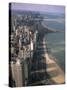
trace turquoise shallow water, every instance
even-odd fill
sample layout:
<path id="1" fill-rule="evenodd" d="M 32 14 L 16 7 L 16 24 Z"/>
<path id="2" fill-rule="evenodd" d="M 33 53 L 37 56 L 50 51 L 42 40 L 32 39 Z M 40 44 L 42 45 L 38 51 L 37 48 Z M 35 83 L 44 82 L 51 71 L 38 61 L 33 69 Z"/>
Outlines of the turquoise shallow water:
<path id="1" fill-rule="evenodd" d="M 50 52 L 48 52 L 56 58 L 56 61 L 58 64 L 63 70 L 64 72 L 65 68 L 65 35 L 63 31 L 63 33 L 59 32 L 61 33 L 50 33 L 45 36 L 46 37 L 47 47 L 48 47 Z"/>

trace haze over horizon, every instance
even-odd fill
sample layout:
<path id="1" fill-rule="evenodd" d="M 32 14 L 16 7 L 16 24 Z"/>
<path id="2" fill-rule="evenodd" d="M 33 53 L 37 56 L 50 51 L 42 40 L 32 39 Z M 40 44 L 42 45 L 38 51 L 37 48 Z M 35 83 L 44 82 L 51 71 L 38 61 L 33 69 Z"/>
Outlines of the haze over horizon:
<path id="1" fill-rule="evenodd" d="M 65 12 L 65 6 L 58 5 L 54 5 L 40 4 L 36 4 L 22 3 L 11 3 L 12 7 L 11 5 L 11 10 L 17 10 L 22 11 L 20 10 L 25 11 L 37 11 L 42 12 L 55 13 L 59 14 L 60 13 L 64 14 Z"/>

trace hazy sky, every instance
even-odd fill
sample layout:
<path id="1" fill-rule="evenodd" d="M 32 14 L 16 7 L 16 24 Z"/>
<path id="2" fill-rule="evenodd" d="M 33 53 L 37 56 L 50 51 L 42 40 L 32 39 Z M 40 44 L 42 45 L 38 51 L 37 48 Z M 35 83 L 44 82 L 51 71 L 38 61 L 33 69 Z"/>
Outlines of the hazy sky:
<path id="1" fill-rule="evenodd" d="M 65 6 L 54 5 L 50 5 L 40 4 L 42 5 L 38 4 L 31 4 L 17 3 L 12 3 L 12 10 L 23 10 L 28 11 L 26 10 L 33 11 L 40 11 L 47 12 L 60 13 L 64 13 L 65 11 Z"/>

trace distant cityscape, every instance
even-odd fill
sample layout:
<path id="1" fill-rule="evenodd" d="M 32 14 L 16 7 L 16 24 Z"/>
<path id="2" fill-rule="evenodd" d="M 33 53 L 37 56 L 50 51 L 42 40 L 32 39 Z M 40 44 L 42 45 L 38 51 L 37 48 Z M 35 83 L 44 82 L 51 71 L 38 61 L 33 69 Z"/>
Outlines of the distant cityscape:
<path id="1" fill-rule="evenodd" d="M 56 59 L 50 56 L 49 58 L 49 49 L 46 40 L 45 35 L 49 33 L 61 33 L 65 32 L 61 30 L 61 31 L 54 29 L 47 27 L 49 26 L 44 26 L 42 22 L 43 22 L 44 18 L 42 14 L 38 12 L 34 11 L 27 11 L 15 10 L 11 10 L 11 2 L 9 5 L 9 86 L 12 87 L 16 87 L 29 86 L 46 85 L 59 84 L 63 84 L 65 83 L 64 78 L 64 74 L 60 68 L 57 64 L 53 59 Z M 54 73 L 53 73 L 49 71 L 54 70 Z M 52 78 L 54 74 L 55 75 L 57 76 L 53 78 Z M 51 67 L 52 64 L 52 69 Z M 62 78 L 61 80 L 59 79 Z"/>

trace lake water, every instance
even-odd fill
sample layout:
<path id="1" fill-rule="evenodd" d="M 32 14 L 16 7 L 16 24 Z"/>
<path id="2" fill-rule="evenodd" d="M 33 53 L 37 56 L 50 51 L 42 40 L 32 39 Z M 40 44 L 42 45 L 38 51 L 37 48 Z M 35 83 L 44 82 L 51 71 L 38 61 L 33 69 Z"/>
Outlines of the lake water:
<path id="1" fill-rule="evenodd" d="M 65 32 L 57 32 L 55 33 L 50 33 L 46 34 L 45 39 L 46 37 L 47 47 L 50 49 L 48 49 L 50 54 L 54 57 L 56 58 L 56 60 L 57 64 L 61 67 L 64 72 L 65 70 Z M 64 22 L 60 23 L 55 21 L 51 21 L 47 20 L 49 21 L 46 20 L 46 22 L 45 21 L 43 22 L 45 26 L 45 23 L 47 24 L 48 27 L 55 29 L 61 30 L 65 30 L 65 25 L 64 27 L 65 23 Z M 50 19 L 49 16 L 48 19 Z M 55 19 L 54 17 L 53 19 Z M 52 17 L 51 16 L 51 18 L 52 18 Z"/>
<path id="2" fill-rule="evenodd" d="M 56 61 L 60 66 L 63 70 L 64 72 L 65 62 L 65 39 L 64 41 L 65 37 L 64 33 L 49 33 L 51 34 L 47 34 L 46 37 L 47 47 L 49 48 L 50 54 L 54 56 L 56 59 Z"/>

